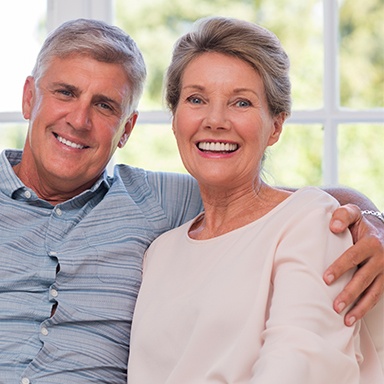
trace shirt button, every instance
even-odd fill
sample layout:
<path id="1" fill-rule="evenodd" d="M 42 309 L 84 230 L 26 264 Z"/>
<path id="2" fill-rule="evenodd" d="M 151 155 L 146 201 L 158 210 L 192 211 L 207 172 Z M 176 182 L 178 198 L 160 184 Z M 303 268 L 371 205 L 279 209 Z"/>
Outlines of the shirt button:
<path id="1" fill-rule="evenodd" d="M 47 336 L 48 334 L 49 333 L 47 328 L 43 327 L 41 329 L 41 333 L 43 336 Z"/>
<path id="2" fill-rule="evenodd" d="M 55 289 L 51 289 L 51 294 L 53 297 L 57 297 L 58 295 L 58 291 Z"/>
<path id="3" fill-rule="evenodd" d="M 30 199 L 32 194 L 31 193 L 31 192 L 27 190 L 27 191 L 24 192 L 24 196 L 28 199 Z"/>
<path id="4" fill-rule="evenodd" d="M 59 216 L 63 215 L 62 214 L 62 210 L 60 208 L 56 208 L 56 214 Z"/>
<path id="5" fill-rule="evenodd" d="M 22 377 L 21 384 L 30 384 L 30 380 L 28 378 L 24 377 L 23 379 Z"/>

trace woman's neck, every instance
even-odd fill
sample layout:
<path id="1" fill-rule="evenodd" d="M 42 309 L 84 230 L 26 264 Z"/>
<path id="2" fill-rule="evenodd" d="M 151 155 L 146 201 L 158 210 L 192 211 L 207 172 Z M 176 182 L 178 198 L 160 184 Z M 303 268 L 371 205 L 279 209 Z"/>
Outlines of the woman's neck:
<path id="1" fill-rule="evenodd" d="M 208 191 L 202 187 L 201 191 L 204 207 L 204 214 L 199 217 L 192 225 L 189 232 L 189 236 L 194 239 L 207 239 L 219 236 L 244 226 L 260 218 L 266 214 L 288 197 L 292 193 L 271 187 L 262 182 L 257 189 L 251 188 L 233 191 L 221 191 L 214 193 L 211 189 Z"/>

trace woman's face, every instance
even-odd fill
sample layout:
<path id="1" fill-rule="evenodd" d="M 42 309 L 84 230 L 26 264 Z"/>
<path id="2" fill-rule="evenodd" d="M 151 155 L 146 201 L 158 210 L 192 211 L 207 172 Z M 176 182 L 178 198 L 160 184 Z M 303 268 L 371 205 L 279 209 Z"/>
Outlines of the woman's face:
<path id="1" fill-rule="evenodd" d="M 272 118 L 269 112 L 265 94 L 263 81 L 257 72 L 247 63 L 235 57 L 211 52 L 202 54 L 190 62 L 186 68 L 182 78 L 180 99 L 175 111 L 173 119 L 173 128 L 181 156 L 186 169 L 198 180 L 201 185 L 231 188 L 242 187 L 248 184 L 252 185 L 259 176 L 262 157 L 267 146 L 272 145 L 278 140 L 284 120 L 283 114 Z"/>

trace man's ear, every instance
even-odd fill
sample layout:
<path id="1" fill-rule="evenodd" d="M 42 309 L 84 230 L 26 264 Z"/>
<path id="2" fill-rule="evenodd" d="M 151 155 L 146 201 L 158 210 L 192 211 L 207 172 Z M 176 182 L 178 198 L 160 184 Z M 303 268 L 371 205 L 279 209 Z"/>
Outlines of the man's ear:
<path id="1" fill-rule="evenodd" d="M 124 129 L 124 130 L 120 139 L 118 145 L 119 148 L 123 148 L 128 140 L 131 133 L 136 123 L 138 116 L 138 112 L 136 111 L 134 111 L 130 116 L 125 124 Z"/>
<path id="2" fill-rule="evenodd" d="M 33 106 L 35 91 L 35 81 L 33 77 L 32 76 L 28 76 L 25 81 L 23 90 L 22 105 L 22 110 L 23 116 L 26 120 L 30 119 Z"/>
<path id="3" fill-rule="evenodd" d="M 270 136 L 268 143 L 268 146 L 271 146 L 276 143 L 279 139 L 282 132 L 283 126 L 284 123 L 287 117 L 287 115 L 285 112 L 281 112 L 281 113 L 273 118 L 273 129 Z"/>

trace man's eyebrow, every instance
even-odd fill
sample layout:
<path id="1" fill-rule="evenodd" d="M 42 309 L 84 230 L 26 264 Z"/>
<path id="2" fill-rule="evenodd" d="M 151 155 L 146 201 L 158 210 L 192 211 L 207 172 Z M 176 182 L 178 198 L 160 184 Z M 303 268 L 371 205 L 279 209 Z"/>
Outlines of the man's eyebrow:
<path id="1" fill-rule="evenodd" d="M 79 91 L 78 87 L 75 86 L 67 83 L 59 82 L 54 82 L 53 85 L 55 87 L 60 87 L 65 88 L 65 89 L 74 93 L 80 92 Z"/>

